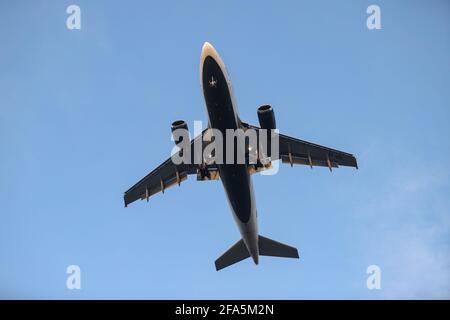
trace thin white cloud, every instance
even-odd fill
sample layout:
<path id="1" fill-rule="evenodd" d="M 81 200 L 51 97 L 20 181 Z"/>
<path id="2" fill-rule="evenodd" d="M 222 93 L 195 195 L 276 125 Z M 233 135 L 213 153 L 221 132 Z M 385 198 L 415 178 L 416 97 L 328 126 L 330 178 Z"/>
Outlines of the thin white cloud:
<path id="1" fill-rule="evenodd" d="M 373 185 L 377 186 L 355 212 L 355 216 L 364 227 L 362 231 L 366 240 L 367 251 L 367 259 L 378 265 L 382 268 L 382 296 L 389 299 L 393 298 L 406 299 L 410 298 L 433 299 L 450 299 L 450 202 L 445 195 L 450 188 L 449 183 L 450 172 L 447 168 L 418 164 L 397 162 L 392 164 L 391 168 L 381 176 L 371 177 Z"/>

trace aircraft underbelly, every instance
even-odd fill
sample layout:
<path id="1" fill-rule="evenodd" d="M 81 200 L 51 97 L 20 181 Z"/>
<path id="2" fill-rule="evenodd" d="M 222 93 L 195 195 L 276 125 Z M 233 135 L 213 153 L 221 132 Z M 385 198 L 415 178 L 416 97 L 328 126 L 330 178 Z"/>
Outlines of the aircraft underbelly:
<path id="1" fill-rule="evenodd" d="M 207 56 L 203 62 L 202 73 L 202 85 L 210 126 L 221 131 L 223 138 L 223 164 L 218 165 L 220 177 L 226 193 L 227 198 L 241 234 L 248 249 L 254 255 L 257 250 L 257 238 L 256 211 L 253 188 L 250 175 L 246 164 L 226 163 L 226 147 L 227 143 L 226 134 L 226 129 L 238 129 L 240 125 L 231 94 L 231 90 L 228 81 L 227 77 L 221 67 L 213 57 Z M 234 145 L 234 154 L 236 158 L 236 148 L 241 147 Z"/>

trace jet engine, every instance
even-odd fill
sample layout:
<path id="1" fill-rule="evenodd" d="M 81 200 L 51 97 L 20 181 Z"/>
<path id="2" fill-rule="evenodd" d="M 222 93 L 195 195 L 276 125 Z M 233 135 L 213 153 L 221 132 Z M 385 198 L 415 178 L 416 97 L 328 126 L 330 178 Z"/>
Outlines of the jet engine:
<path id="1" fill-rule="evenodd" d="M 188 129 L 187 123 L 183 120 L 177 120 L 172 123 L 171 128 L 172 135 L 175 143 L 177 146 L 182 140 L 183 136 L 182 134 L 178 134 L 174 135 L 173 132 L 179 129 L 183 129 L 187 131 Z"/>
<path id="2" fill-rule="evenodd" d="M 262 129 L 268 129 L 268 130 L 272 129 L 276 129 L 276 123 L 273 108 L 269 105 L 263 105 L 258 108 L 257 112 L 260 125 Z"/>
<path id="3" fill-rule="evenodd" d="M 267 130 L 267 135 L 265 139 L 267 144 L 261 145 L 261 139 L 257 147 L 259 148 L 258 157 L 260 164 L 256 166 L 257 168 L 261 166 L 267 168 L 271 166 L 271 150 L 272 130 L 276 128 L 276 124 L 275 117 L 273 109 L 270 105 L 263 105 L 258 108 L 257 112 L 259 123 L 261 128 Z"/>

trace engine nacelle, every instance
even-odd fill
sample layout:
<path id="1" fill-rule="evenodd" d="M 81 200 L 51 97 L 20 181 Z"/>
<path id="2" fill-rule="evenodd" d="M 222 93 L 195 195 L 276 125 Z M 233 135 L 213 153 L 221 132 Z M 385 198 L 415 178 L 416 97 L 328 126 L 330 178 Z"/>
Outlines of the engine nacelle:
<path id="1" fill-rule="evenodd" d="M 263 105 L 258 108 L 257 112 L 259 121 L 259 123 L 262 129 L 268 129 L 268 130 L 272 129 L 276 129 L 276 123 L 273 108 L 269 105 Z"/>
<path id="2" fill-rule="evenodd" d="M 182 134 L 178 134 L 174 135 L 173 132 L 179 129 L 183 129 L 187 131 L 188 129 L 187 123 L 183 120 L 177 120 L 172 123 L 171 128 L 172 135 L 175 143 L 177 146 L 182 140 L 183 136 Z"/>
<path id="3" fill-rule="evenodd" d="M 269 105 L 263 105 L 258 108 L 257 112 L 260 126 L 260 127 L 267 130 L 266 134 L 266 145 L 262 144 L 261 139 L 259 145 L 258 158 L 260 162 L 264 165 L 271 166 L 270 160 L 272 148 L 271 146 L 272 134 L 271 130 L 276 129 L 276 122 L 274 113 L 273 108 Z"/>

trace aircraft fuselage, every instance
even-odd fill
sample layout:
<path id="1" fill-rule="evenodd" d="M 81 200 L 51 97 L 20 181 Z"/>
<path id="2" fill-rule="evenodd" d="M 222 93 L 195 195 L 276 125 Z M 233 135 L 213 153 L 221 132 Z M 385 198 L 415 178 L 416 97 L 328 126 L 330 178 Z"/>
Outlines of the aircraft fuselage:
<path id="1" fill-rule="evenodd" d="M 210 127 L 221 131 L 223 136 L 226 137 L 226 129 L 236 129 L 241 128 L 241 125 L 228 74 L 224 64 L 217 52 L 211 45 L 205 43 L 202 50 L 200 67 L 201 83 L 209 120 Z M 235 163 L 233 164 L 226 163 L 217 165 L 222 183 L 226 193 L 229 204 L 243 240 L 254 262 L 258 264 L 259 256 L 257 218 L 256 208 L 252 180 L 247 165 Z"/>

